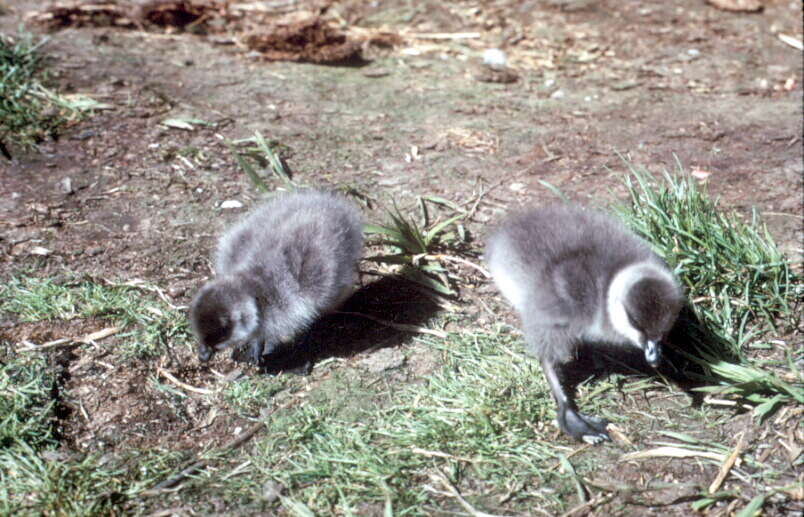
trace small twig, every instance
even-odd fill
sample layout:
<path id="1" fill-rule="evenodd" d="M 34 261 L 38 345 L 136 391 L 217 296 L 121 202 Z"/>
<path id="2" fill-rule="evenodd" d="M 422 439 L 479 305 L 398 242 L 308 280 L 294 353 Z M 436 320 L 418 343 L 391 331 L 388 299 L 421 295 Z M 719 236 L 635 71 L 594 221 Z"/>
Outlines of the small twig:
<path id="1" fill-rule="evenodd" d="M 188 515 L 195 515 L 190 508 L 186 506 L 183 507 L 179 507 L 166 509 L 157 511 L 153 513 L 147 515 L 146 517 L 168 517 Z"/>
<path id="2" fill-rule="evenodd" d="M 471 463 L 475 463 L 474 459 L 462 457 L 455 456 L 450 454 L 438 451 L 431 451 L 423 449 L 417 447 L 413 447 L 409 450 L 414 453 L 430 457 L 437 457 Z"/>
<path id="3" fill-rule="evenodd" d="M 222 480 L 226 480 L 237 475 L 241 473 L 252 463 L 251 460 L 247 460 L 233 469 L 233 470 L 221 478 Z"/>
<path id="4" fill-rule="evenodd" d="M 156 293 L 161 300 L 173 310 L 179 310 L 183 308 L 173 304 L 170 299 L 166 294 L 164 290 L 157 286 L 149 284 L 144 280 L 138 279 L 135 279 L 122 283 L 107 282 L 108 285 L 115 287 L 119 286 L 130 287 L 144 291 Z"/>
<path id="5" fill-rule="evenodd" d="M 617 460 L 620 462 L 645 459 L 661 457 L 681 458 L 698 457 L 711 459 L 717 461 L 723 461 L 727 458 L 724 454 L 707 451 L 698 451 L 679 447 L 664 446 L 656 448 L 624 454 Z"/>
<path id="6" fill-rule="evenodd" d="M 778 33 L 777 36 L 781 41 L 790 46 L 799 50 L 804 50 L 804 43 L 800 40 L 782 33 Z"/>
<path id="7" fill-rule="evenodd" d="M 109 327 L 95 332 L 91 333 L 79 338 L 62 338 L 39 345 L 26 341 L 19 343 L 26 347 L 21 351 L 41 351 L 59 347 L 76 346 L 82 344 L 90 344 L 115 334 L 122 330 L 118 327 Z"/>
<path id="8" fill-rule="evenodd" d="M 744 431 L 739 434 L 738 442 L 733 451 L 722 465 L 718 474 L 714 481 L 710 484 L 709 489 L 710 494 L 717 492 L 728 475 L 731 469 L 734 465 L 742 451 L 745 445 L 745 433 Z"/>
<path id="9" fill-rule="evenodd" d="M 448 255 L 441 254 L 433 255 L 425 254 L 420 257 L 429 260 L 444 260 L 463 264 L 472 268 L 476 270 L 482 274 L 486 278 L 491 278 L 491 274 L 485 269 L 480 266 L 462 258 Z"/>
<path id="10" fill-rule="evenodd" d="M 607 431 L 617 440 L 626 444 L 630 446 L 634 445 L 632 441 L 616 426 L 610 423 L 607 427 Z"/>
<path id="11" fill-rule="evenodd" d="M 561 517 L 569 517 L 577 513 L 590 508 L 609 502 L 614 496 L 614 494 L 606 494 L 604 495 L 599 495 L 592 499 L 577 506 L 573 508 L 561 515 Z"/>
<path id="12" fill-rule="evenodd" d="M 108 327 L 92 333 L 88 334 L 81 338 L 76 341 L 87 344 L 95 342 L 118 333 L 121 330 L 120 327 Z"/>
<path id="13" fill-rule="evenodd" d="M 471 219 L 474 214 L 477 210 L 484 197 L 488 194 L 493 190 L 497 188 L 505 182 L 508 178 L 504 177 L 499 180 L 493 183 L 486 188 L 481 190 L 471 208 L 466 213 L 465 219 Z"/>
<path id="14" fill-rule="evenodd" d="M 505 517 L 502 516 L 486 513 L 476 509 L 463 498 L 457 489 L 447 477 L 444 473 L 438 470 L 436 475 L 431 476 L 437 480 L 446 488 L 450 495 L 456 499 L 459 503 L 468 513 L 474 517 Z"/>
<path id="15" fill-rule="evenodd" d="M 595 446 L 592 444 L 585 444 L 565 455 L 564 457 L 568 459 L 590 448 Z M 552 466 L 549 470 L 553 471 L 561 467 L 561 463 L 559 462 Z"/>
<path id="16" fill-rule="evenodd" d="M 157 372 L 178 386 L 188 391 L 206 395 L 211 395 L 215 391 L 202 388 L 198 388 L 187 384 L 181 381 L 174 376 L 169 372 L 161 367 L 157 367 Z"/>
<path id="17" fill-rule="evenodd" d="M 29 341 L 25 340 L 19 343 L 25 347 L 20 350 L 22 351 L 40 351 L 65 346 L 74 346 L 80 344 L 71 338 L 63 338 L 45 343 L 41 345 L 37 345 Z"/>
<path id="18" fill-rule="evenodd" d="M 339 314 L 359 316 L 370 320 L 391 328 L 408 332 L 427 334 L 433 335 L 441 338 L 445 338 L 449 335 L 446 332 L 415 325 L 397 323 L 385 320 L 363 313 L 343 311 L 338 311 Z"/>
<path id="19" fill-rule="evenodd" d="M 727 406 L 731 407 L 740 406 L 741 408 L 750 410 L 754 408 L 750 404 L 742 403 L 735 401 L 723 399 L 719 399 L 708 396 L 704 398 L 704 403 L 716 406 Z"/>

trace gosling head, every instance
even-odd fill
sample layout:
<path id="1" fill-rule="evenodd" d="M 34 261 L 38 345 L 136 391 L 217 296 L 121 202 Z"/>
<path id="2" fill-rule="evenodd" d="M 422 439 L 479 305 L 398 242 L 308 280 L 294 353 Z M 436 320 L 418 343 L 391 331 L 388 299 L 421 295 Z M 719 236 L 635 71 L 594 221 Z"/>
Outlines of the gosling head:
<path id="1" fill-rule="evenodd" d="M 628 340 L 628 342 L 643 351 L 647 363 L 654 368 L 660 364 L 662 355 L 661 342 L 674 325 L 683 303 L 682 292 L 676 280 L 670 272 L 652 264 L 645 263 L 629 266 L 615 275 L 609 290 L 609 312 L 614 329 Z"/>
<path id="2" fill-rule="evenodd" d="M 210 282 L 201 289 L 192 302 L 190 309 L 190 321 L 192 330 L 199 343 L 199 360 L 208 361 L 215 352 L 247 342 L 258 330 L 259 326 L 257 305 L 253 297 L 238 287 L 237 282 L 224 278 Z"/>

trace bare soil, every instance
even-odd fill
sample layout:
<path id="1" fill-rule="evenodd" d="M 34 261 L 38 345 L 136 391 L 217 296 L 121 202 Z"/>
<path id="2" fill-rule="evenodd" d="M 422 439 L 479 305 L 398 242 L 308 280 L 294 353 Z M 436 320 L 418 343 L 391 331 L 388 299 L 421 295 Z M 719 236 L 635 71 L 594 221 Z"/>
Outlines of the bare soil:
<path id="1" fill-rule="evenodd" d="M 759 14 L 723 12 L 700 0 L 616 2 L 560 0 L 413 2 L 343 0 L 332 4 L 322 16 L 347 32 L 358 28 L 397 35 L 377 45 L 363 38 L 357 60 L 337 66 L 266 59 L 258 45 L 233 45 L 223 26 L 214 34 L 183 33 L 167 22 L 157 29 L 87 23 L 57 28 L 46 46 L 60 91 L 83 93 L 112 106 L 73 126 L 32 154 L 12 148 L 15 160 L 0 162 L 0 255 L 4 277 L 25 270 L 41 276 L 75 274 L 123 282 L 140 279 L 160 287 L 175 305 L 184 305 L 211 273 L 208 259 L 216 236 L 260 197 L 233 157 L 225 141 L 251 137 L 257 131 L 283 145 L 296 182 L 327 187 L 350 187 L 382 202 L 394 199 L 411 212 L 416 195 L 438 195 L 468 207 L 481 198 L 467 227 L 479 251 L 485 229 L 509 209 L 555 198 L 539 181 L 548 181 L 578 201 L 602 205 L 624 197 L 622 155 L 652 170 L 675 169 L 676 160 L 703 179 L 724 206 L 747 216 L 756 207 L 781 247 L 800 262 L 802 237 L 802 53 L 780 41 L 779 32 L 802 40 L 801 2 L 768 0 Z M 70 447 L 86 450 L 156 447 L 195 450 L 227 441 L 246 421 L 191 396 L 181 404 L 148 386 L 153 364 L 104 364 L 102 350 L 89 349 L 83 358 L 68 350 L 54 358 L 65 371 L 64 396 L 68 404 L 63 433 Z M 356 365 L 379 349 L 409 344 L 408 336 L 364 320 L 335 315 L 327 355 L 342 358 L 333 368 Z M 362 312 L 403 323 L 422 324 L 438 310 L 401 285 L 366 287 L 356 302 Z M 188 385 L 214 390 L 223 375 L 245 366 L 220 355 L 211 365 L 200 365 L 190 350 L 177 350 L 165 368 Z M 41 342 L 99 331 L 103 321 L 79 321 L 57 326 L 3 322 L 4 340 Z M 514 321 L 489 285 L 475 277 L 461 292 L 468 324 L 491 324 L 491 315 L 480 303 Z M 596 510 L 598 515 L 687 515 L 689 498 L 682 485 L 666 494 L 666 507 L 619 500 Z M 0 31 L 14 34 L 19 23 L 56 2 L 6 1 Z M 436 367 L 440 360 L 422 348 L 394 367 L 399 379 L 414 382 Z M 680 472 L 658 461 L 651 467 L 665 479 L 706 485 L 715 475 L 709 468 Z M 611 468 L 598 474 L 609 482 L 639 482 L 647 472 L 616 464 L 612 456 Z M 481 65 L 483 50 L 498 47 L 506 51 L 510 68 L 501 72 Z M 212 124 L 184 131 L 161 124 L 165 119 L 200 119 Z M 284 46 L 276 57 L 291 59 L 300 47 Z M 224 200 L 241 200 L 243 209 L 221 209 Z M 307 383 L 324 382 L 333 369 L 324 369 Z M 685 398 L 662 410 L 684 413 Z M 370 218 L 382 217 L 377 207 L 365 210 Z M 297 1 L 298 11 L 316 7 Z"/>

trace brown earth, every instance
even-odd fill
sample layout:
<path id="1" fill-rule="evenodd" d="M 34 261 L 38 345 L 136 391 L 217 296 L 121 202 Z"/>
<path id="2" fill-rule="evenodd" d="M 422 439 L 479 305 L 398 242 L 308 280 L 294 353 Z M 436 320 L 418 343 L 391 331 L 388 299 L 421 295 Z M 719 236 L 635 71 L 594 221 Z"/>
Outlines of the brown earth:
<path id="1" fill-rule="evenodd" d="M 0 163 L 0 239 L 4 276 L 25 270 L 44 276 L 76 274 L 113 281 L 144 280 L 159 287 L 175 305 L 183 305 L 210 273 L 208 257 L 216 234 L 260 197 L 234 159 L 226 141 L 250 137 L 257 131 L 282 145 L 295 180 L 305 184 L 352 188 L 384 203 L 393 198 L 412 212 L 416 195 L 438 195 L 469 208 L 480 200 L 467 227 L 479 251 L 485 227 L 507 210 L 554 197 L 539 181 L 552 183 L 578 201 L 603 204 L 622 198 L 625 166 L 618 153 L 651 170 L 675 169 L 676 156 L 687 171 L 703 176 L 723 205 L 747 216 L 756 207 L 783 249 L 800 262 L 802 235 L 802 53 L 782 42 L 779 33 L 802 39 L 801 2 L 768 0 L 762 12 L 753 14 L 722 12 L 700 0 L 620 2 L 605 0 L 363 2 L 346 0 L 331 5 L 323 16 L 353 35 L 363 30 L 397 35 L 379 44 L 363 36 L 358 63 L 331 66 L 268 60 L 219 27 L 216 34 L 190 34 L 162 28 L 102 27 L 89 23 L 52 32 L 46 48 L 61 91 L 82 93 L 110 105 L 29 154 L 13 148 L 14 161 Z M 155 365 L 104 365 L 102 349 L 78 356 L 66 349 L 54 359 L 66 371 L 64 389 L 71 409 L 63 431 L 71 446 L 81 449 L 159 446 L 186 450 L 224 442 L 244 420 L 229 414 L 215 415 L 209 402 L 191 397 L 180 403 L 145 384 Z M 337 316 L 331 355 L 346 358 L 332 368 L 355 365 L 374 350 L 407 341 L 378 325 Z M 359 309 L 380 317 L 420 325 L 437 310 L 396 285 L 379 292 L 365 291 Z M 211 390 L 238 366 L 225 356 L 201 367 L 188 350 L 179 350 L 162 367 L 189 385 Z M 4 323 L 5 339 L 43 342 L 100 330 L 103 321 L 80 321 L 59 328 Z M 53 3 L 20 0 L 6 3 L 0 31 L 14 34 L 20 21 Z M 493 314 L 504 311 L 492 288 L 468 269 L 463 300 L 485 300 Z M 667 507 L 628 511 L 631 515 L 684 514 L 689 509 L 683 487 L 667 495 Z M 400 378 L 419 378 L 438 364 L 426 350 L 417 350 L 417 359 L 401 366 Z M 497 47 L 507 51 L 510 69 L 500 72 L 479 64 L 483 50 Z M 664 477 L 706 483 L 713 471 L 678 471 Z M 616 466 L 605 474 L 623 482 L 638 480 L 646 473 Z M 165 119 L 199 119 L 210 123 L 186 131 L 161 124 Z M 480 324 L 489 323 L 489 311 L 476 303 L 460 308 Z M 398 293 L 393 311 L 380 309 L 390 293 Z M 222 209 L 224 200 L 241 200 L 245 209 Z M 328 368 L 306 383 L 323 382 L 332 371 Z M 365 209 L 376 221 L 381 211 Z"/>

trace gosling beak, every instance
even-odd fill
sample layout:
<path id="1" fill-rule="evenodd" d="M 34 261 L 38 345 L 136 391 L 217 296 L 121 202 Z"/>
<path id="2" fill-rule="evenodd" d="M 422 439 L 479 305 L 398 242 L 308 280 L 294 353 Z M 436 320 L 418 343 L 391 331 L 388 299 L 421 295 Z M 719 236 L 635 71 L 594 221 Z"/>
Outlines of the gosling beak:
<path id="1" fill-rule="evenodd" d="M 199 348 L 198 355 L 200 362 L 206 362 L 212 357 L 214 350 L 213 348 L 202 344 Z"/>
<path id="2" fill-rule="evenodd" d="M 648 340 L 644 345 L 645 358 L 647 363 L 652 367 L 656 369 L 661 361 L 661 345 L 658 341 L 654 341 Z"/>

